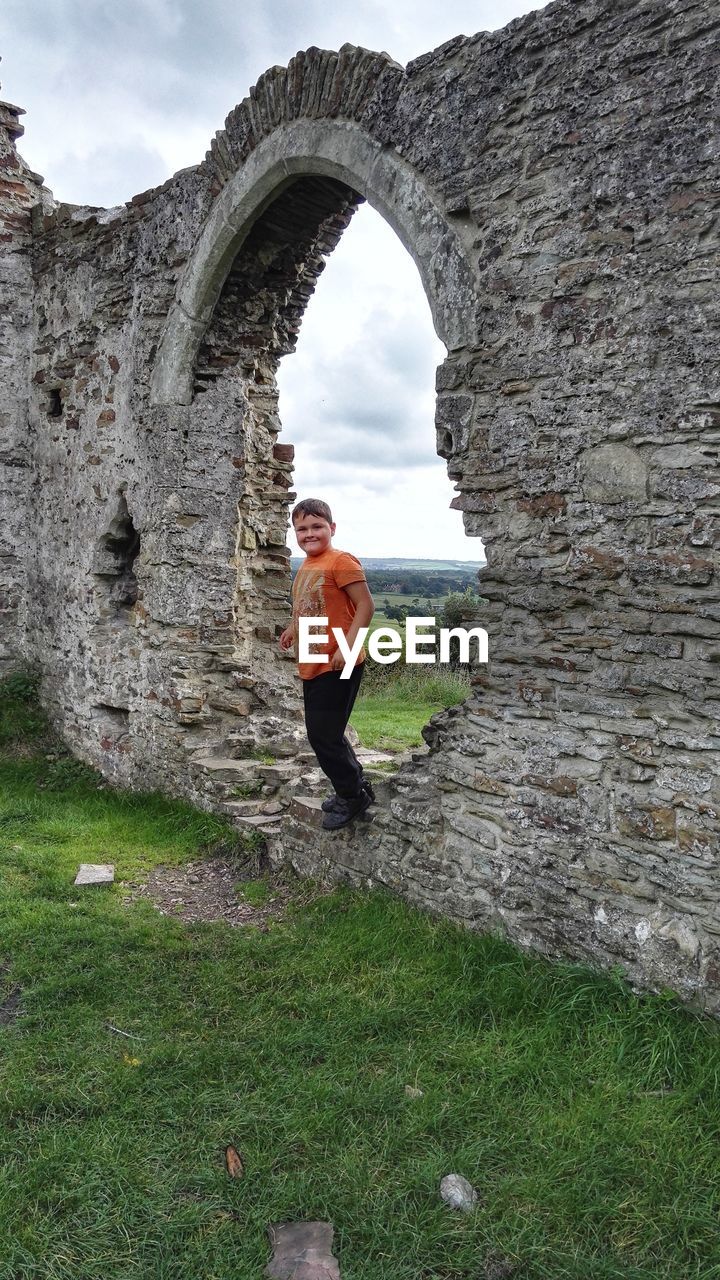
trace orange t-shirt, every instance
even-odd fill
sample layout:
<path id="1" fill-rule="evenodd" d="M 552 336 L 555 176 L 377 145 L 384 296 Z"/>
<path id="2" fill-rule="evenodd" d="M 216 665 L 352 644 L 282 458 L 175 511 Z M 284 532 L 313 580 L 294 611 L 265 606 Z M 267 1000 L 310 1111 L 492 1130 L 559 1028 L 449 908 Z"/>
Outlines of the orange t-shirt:
<path id="1" fill-rule="evenodd" d="M 328 643 L 324 645 L 318 642 L 323 630 L 317 629 L 311 631 L 311 649 L 320 657 L 316 663 L 298 663 L 298 671 L 301 679 L 311 679 L 331 671 L 330 660 L 339 647 L 332 633 L 332 628 L 339 628 L 346 635 L 356 612 L 355 605 L 344 588 L 354 583 L 367 581 L 361 564 L 351 553 L 329 548 L 319 556 L 307 557 L 297 572 L 292 588 L 293 610 L 292 621 L 296 652 L 298 652 L 298 621 L 300 617 L 327 618 Z M 365 651 L 361 649 L 356 665 L 365 660 Z"/>

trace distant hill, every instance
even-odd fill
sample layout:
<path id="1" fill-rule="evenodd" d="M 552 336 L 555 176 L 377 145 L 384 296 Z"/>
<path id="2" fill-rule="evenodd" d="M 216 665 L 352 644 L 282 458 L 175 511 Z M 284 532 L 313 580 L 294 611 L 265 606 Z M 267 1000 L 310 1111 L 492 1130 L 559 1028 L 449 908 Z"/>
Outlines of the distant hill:
<path id="1" fill-rule="evenodd" d="M 485 561 L 440 560 L 424 559 L 386 558 L 359 557 L 367 570 L 380 571 L 407 571 L 431 573 L 448 572 L 474 573 L 485 565 Z M 291 557 L 291 567 L 296 570 L 303 562 L 304 557 Z"/>
<path id="2" fill-rule="evenodd" d="M 478 589 L 478 573 L 485 562 L 449 560 L 361 557 L 370 591 L 377 597 L 381 596 L 389 605 L 398 606 L 420 598 L 442 600 L 450 593 Z M 293 574 L 303 562 L 300 557 L 292 557 L 291 564 Z"/>

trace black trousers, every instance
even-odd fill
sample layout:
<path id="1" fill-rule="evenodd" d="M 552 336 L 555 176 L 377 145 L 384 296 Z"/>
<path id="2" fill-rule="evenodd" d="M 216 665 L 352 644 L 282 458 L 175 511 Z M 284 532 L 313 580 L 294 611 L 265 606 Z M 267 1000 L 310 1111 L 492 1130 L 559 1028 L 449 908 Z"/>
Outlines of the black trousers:
<path id="1" fill-rule="evenodd" d="M 307 736 L 321 768 L 329 779 L 338 795 L 346 799 L 357 795 L 361 785 L 363 772 L 345 733 L 363 674 L 364 663 L 357 664 L 348 679 L 342 680 L 339 672 L 328 672 L 309 680 L 303 680 L 304 711 Z"/>

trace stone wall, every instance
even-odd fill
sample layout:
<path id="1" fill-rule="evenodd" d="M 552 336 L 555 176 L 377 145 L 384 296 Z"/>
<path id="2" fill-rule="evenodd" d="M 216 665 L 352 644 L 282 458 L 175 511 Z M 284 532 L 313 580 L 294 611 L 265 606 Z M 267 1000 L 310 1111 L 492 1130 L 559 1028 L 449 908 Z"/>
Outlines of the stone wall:
<path id="1" fill-rule="evenodd" d="M 30 459 L 27 434 L 29 388 L 31 373 L 33 284 L 29 257 L 32 209 L 49 199 L 40 176 L 31 172 L 17 153 L 15 140 L 25 132 L 18 118 L 25 112 L 4 102 L 0 106 L 0 652 L 0 674 L 12 668 L 26 649 L 24 616 L 25 580 L 31 547 L 27 522 L 29 465 Z"/>
<path id="2" fill-rule="evenodd" d="M 293 447 L 278 440 L 276 368 L 292 345 L 322 265 L 362 197 L 382 211 L 418 264 L 447 360 L 438 372 L 437 437 L 468 533 L 484 537 L 488 565 L 482 577 L 491 660 L 466 704 L 434 719 L 426 733 L 431 752 L 405 765 L 372 824 L 333 838 L 318 832 L 315 806 L 296 798 L 272 845 L 272 855 L 310 871 L 384 883 L 421 904 L 547 952 L 622 967 L 641 985 L 668 985 L 716 1010 L 720 1001 L 718 574 L 718 141 L 715 121 L 717 15 L 699 0 L 560 0 L 493 33 L 457 39 L 403 69 L 385 56 L 347 46 L 337 54 L 312 49 L 266 74 L 230 116 L 203 163 L 114 211 L 56 207 L 37 215 L 15 261 L 34 271 L 32 366 L 13 400 L 26 431 L 32 496 L 11 495 L 12 520 L 27 519 L 28 614 L 18 648 L 43 664 L 47 702 L 77 752 L 126 785 L 157 785 L 243 818 L 249 807 L 237 790 L 282 788 L 296 775 L 305 745 L 291 667 L 274 644 L 286 614 L 289 577 L 285 539 Z"/>

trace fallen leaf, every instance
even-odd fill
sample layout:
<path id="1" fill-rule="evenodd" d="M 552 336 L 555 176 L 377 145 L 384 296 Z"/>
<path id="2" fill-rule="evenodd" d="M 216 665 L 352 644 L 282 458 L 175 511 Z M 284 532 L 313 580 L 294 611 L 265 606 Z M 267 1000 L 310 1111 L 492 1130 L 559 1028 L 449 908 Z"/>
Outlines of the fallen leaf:
<path id="1" fill-rule="evenodd" d="M 131 1056 L 126 1053 L 123 1053 L 123 1060 L 126 1065 L 134 1067 L 139 1066 L 142 1060 Z"/>
<path id="2" fill-rule="evenodd" d="M 228 1145 L 225 1150 L 225 1159 L 227 1171 L 230 1177 L 239 1178 L 243 1176 L 244 1172 L 244 1168 L 242 1160 L 236 1148 L 232 1145 Z"/>

